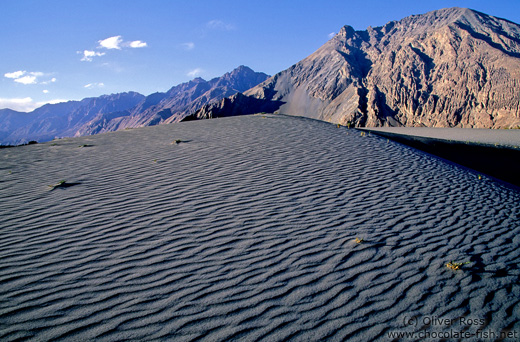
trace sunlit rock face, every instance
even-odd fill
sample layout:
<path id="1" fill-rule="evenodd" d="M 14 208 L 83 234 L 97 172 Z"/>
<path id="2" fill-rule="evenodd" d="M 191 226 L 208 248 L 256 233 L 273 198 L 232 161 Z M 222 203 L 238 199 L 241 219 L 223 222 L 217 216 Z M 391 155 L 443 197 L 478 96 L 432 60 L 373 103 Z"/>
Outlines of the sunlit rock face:
<path id="1" fill-rule="evenodd" d="M 412 16 L 374 28 L 370 27 L 364 31 L 356 31 L 350 26 L 343 27 L 338 34 L 311 55 L 289 68 L 277 74 L 265 82 L 247 91 L 244 95 L 260 100 L 260 107 L 267 108 L 265 101 L 276 101 L 275 112 L 309 117 L 336 123 L 360 126 L 413 126 L 446 127 L 508 128 L 520 125 L 519 101 L 520 69 L 520 25 L 468 9 L 450 8 Z M 212 117 L 238 110 L 229 108 L 238 101 L 223 101 L 219 104 L 203 107 L 197 114 L 201 117 Z"/>

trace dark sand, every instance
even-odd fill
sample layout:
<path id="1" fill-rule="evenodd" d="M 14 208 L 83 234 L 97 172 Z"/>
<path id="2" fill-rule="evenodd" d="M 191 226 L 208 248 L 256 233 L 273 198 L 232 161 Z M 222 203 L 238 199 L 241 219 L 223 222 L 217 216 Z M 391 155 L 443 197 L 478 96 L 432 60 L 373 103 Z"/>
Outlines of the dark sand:
<path id="1" fill-rule="evenodd" d="M 458 338 L 420 338 L 465 332 L 477 339 L 478 333 L 520 333 L 520 192 L 470 170 L 383 138 L 308 119 L 267 115 L 208 120 L 145 128 L 0 150 L 0 341 L 367 341 L 410 340 L 453 341 Z M 445 264 L 451 261 L 470 262 L 457 271 L 448 269 Z M 407 332 L 416 337 L 398 339 L 390 334 Z M 66 186 L 48 187 L 66 179 Z"/>
<path id="2" fill-rule="evenodd" d="M 467 167 L 511 184 L 520 188 L 520 130 L 463 129 L 459 128 L 417 128 L 393 127 L 391 128 L 368 128 L 363 130 L 421 150 Z"/>

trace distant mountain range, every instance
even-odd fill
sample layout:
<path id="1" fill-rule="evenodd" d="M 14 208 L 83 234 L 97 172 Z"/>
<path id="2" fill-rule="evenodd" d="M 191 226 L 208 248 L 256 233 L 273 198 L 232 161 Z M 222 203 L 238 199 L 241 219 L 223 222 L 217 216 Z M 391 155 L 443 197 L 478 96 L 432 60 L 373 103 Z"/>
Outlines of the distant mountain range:
<path id="1" fill-rule="evenodd" d="M 311 55 L 287 69 L 271 77 L 242 66 L 220 77 L 208 81 L 198 78 L 174 87 L 165 93 L 157 93 L 146 96 L 133 92 L 110 95 L 44 106 L 30 113 L 20 113 L 8 109 L 0 110 L 0 144 L 17 144 L 33 140 L 44 141 L 58 137 L 87 135 L 127 128 L 198 119 L 265 112 L 303 116 L 356 127 L 401 126 L 505 128 L 520 126 L 520 25 L 469 9 L 450 8 L 412 16 L 363 31 L 355 31 L 351 26 L 344 26 L 339 33 Z"/>
<path id="2" fill-rule="evenodd" d="M 91 120 L 77 129 L 75 136 L 88 135 L 128 128 L 139 127 L 178 122 L 204 105 L 211 103 L 232 95 L 249 89 L 266 80 L 269 76 L 263 73 L 256 72 L 245 66 L 241 66 L 220 77 L 207 81 L 201 78 L 197 78 L 189 82 L 175 86 L 165 93 L 155 93 L 144 98 L 135 106 L 121 112 L 100 113 Z"/>
<path id="3" fill-rule="evenodd" d="M 468 9 L 450 8 L 413 16 L 363 31 L 356 31 L 350 26 L 343 27 L 337 35 L 308 57 L 242 94 L 237 94 L 216 103 L 206 105 L 193 114 L 191 118 L 204 118 L 261 112 L 274 112 L 308 117 L 345 125 L 360 126 L 405 126 L 507 128 L 520 126 L 520 25 Z"/>
<path id="4" fill-rule="evenodd" d="M 89 135 L 129 128 L 176 122 L 180 121 L 203 106 L 231 95 L 249 89 L 266 80 L 269 76 L 263 73 L 255 72 L 246 66 L 241 66 L 230 72 L 206 82 L 201 77 L 173 87 L 165 93 L 155 93 L 147 96 L 134 92 L 115 94 L 62 103 L 45 105 L 29 113 L 22 113 L 7 109 L 0 110 L 0 144 L 5 145 L 23 144 L 33 140 L 41 142 L 51 140 L 57 137 L 65 137 Z"/>
<path id="5" fill-rule="evenodd" d="M 51 140 L 56 137 L 61 137 L 74 136 L 77 130 L 100 113 L 110 113 L 123 111 L 135 106 L 146 97 L 136 92 L 130 92 L 128 93 L 105 95 L 94 98 L 87 98 L 80 101 L 72 101 L 55 104 L 48 104 L 36 109 L 29 113 L 22 113 L 14 111 L 8 109 L 0 110 L 0 141 L 3 145 L 12 144 L 20 144 L 33 140 L 41 142 Z"/>

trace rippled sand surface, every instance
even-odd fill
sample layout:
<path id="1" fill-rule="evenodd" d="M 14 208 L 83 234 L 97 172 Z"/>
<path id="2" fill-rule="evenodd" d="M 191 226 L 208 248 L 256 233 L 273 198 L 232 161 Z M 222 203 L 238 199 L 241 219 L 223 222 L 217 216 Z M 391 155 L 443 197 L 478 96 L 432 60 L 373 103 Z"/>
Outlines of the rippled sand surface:
<path id="1" fill-rule="evenodd" d="M 348 339 L 359 341 L 393 340 L 389 334 L 397 332 L 435 332 L 455 330 L 520 333 L 520 193 L 463 168 L 396 143 L 318 121 L 284 116 L 255 115 L 151 127 L 0 150 L 0 341 L 88 341 L 170 340 L 179 341 L 338 341 Z M 445 267 L 450 260 L 469 263 L 455 271 Z M 47 186 L 67 181 L 54 189 Z"/>

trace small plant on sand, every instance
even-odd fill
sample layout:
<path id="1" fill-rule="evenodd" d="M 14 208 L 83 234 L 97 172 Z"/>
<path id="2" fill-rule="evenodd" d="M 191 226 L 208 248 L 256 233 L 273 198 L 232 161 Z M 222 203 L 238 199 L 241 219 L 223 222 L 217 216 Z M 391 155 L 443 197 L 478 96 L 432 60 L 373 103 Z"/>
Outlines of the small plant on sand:
<path id="1" fill-rule="evenodd" d="M 180 139 L 178 139 L 174 141 L 173 140 L 172 144 L 179 144 L 183 141 Z"/>
<path id="2" fill-rule="evenodd" d="M 462 266 L 470 263 L 469 261 L 467 262 L 462 263 L 458 262 L 451 261 L 446 264 L 447 269 L 448 268 L 454 270 L 459 270 Z"/>
<path id="3" fill-rule="evenodd" d="M 365 239 L 356 237 L 354 241 L 359 244 L 363 242 L 365 241 L 363 240 Z"/>
<path id="4" fill-rule="evenodd" d="M 482 180 L 482 177 L 479 173 L 477 177 L 478 177 L 478 180 Z"/>
<path id="5" fill-rule="evenodd" d="M 360 135 L 361 136 L 363 137 L 367 135 L 366 134 L 365 132 L 361 132 Z"/>
<path id="6" fill-rule="evenodd" d="M 47 185 L 52 189 L 50 190 L 54 190 L 56 188 L 60 187 L 64 187 L 66 182 L 66 180 L 61 180 L 57 183 L 52 185 Z"/>
<path id="7" fill-rule="evenodd" d="M 154 158 L 153 163 L 157 163 L 157 159 L 155 159 Z"/>

